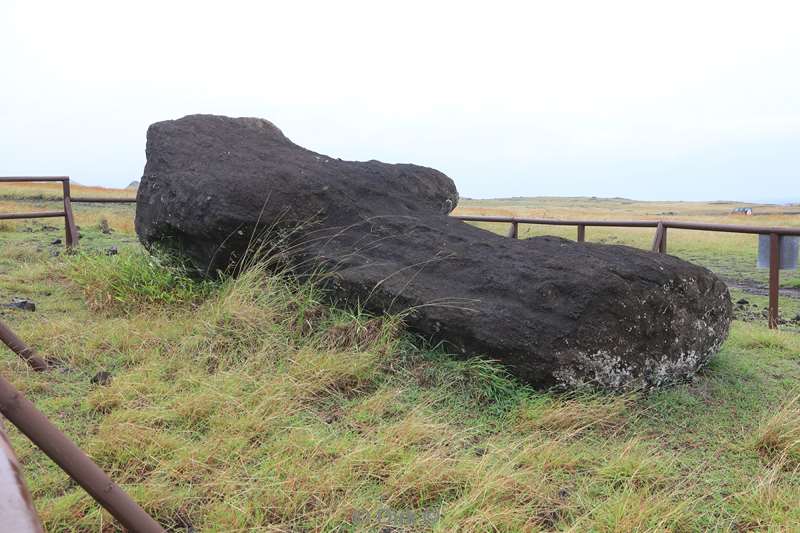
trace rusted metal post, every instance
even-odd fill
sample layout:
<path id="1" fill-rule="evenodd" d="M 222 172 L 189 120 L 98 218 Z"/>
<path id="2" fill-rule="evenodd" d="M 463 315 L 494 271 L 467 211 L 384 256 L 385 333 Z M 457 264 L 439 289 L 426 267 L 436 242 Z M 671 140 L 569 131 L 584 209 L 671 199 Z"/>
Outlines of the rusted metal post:
<path id="1" fill-rule="evenodd" d="M 517 237 L 518 239 L 518 222 L 514 221 L 512 221 L 508 232 L 507 237 L 516 239 Z"/>
<path id="2" fill-rule="evenodd" d="M 31 368 L 37 371 L 42 371 L 47 370 L 48 366 L 47 362 L 36 354 L 35 350 L 26 345 L 17 335 L 0 320 L 0 340 L 24 360 L 26 361 Z"/>
<path id="3" fill-rule="evenodd" d="M 81 449 L 46 418 L 39 410 L 5 379 L 0 375 L 0 412 L 36 445 L 87 491 L 90 495 L 128 530 L 139 533 L 164 532 L 163 528 L 111 480 Z"/>
<path id="4" fill-rule="evenodd" d="M 769 275 L 769 287 L 768 324 L 770 329 L 777 329 L 779 324 L 779 289 L 780 251 L 780 236 L 773 232 L 770 236 L 770 252 Z"/>
<path id="5" fill-rule="evenodd" d="M 5 531 L 12 531 L 16 533 L 44 533 L 28 490 L 24 482 L 20 466 L 6 434 L 1 419 L 0 421 L 0 517 Z"/>
<path id="6" fill-rule="evenodd" d="M 652 246 L 652 251 L 655 252 L 663 253 L 662 246 L 663 241 L 665 236 L 666 229 L 662 222 L 659 221 L 657 227 Z"/>
<path id="7" fill-rule="evenodd" d="M 585 242 L 586 225 L 582 224 L 577 225 L 577 242 Z"/>
<path id="8" fill-rule="evenodd" d="M 63 193 L 63 201 L 65 221 L 65 230 L 66 236 L 65 241 L 67 249 L 73 249 L 78 245 L 79 237 L 75 223 L 71 205 L 70 188 L 69 178 L 67 177 L 62 181 Z"/>

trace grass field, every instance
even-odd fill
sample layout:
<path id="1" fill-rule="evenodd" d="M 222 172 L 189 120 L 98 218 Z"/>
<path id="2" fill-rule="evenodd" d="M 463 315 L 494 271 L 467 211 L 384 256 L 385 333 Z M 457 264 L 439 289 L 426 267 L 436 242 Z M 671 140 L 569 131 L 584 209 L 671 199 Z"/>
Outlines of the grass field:
<path id="1" fill-rule="evenodd" d="M 145 255 L 132 231 L 133 206 L 78 206 L 75 211 L 82 235 L 81 254 L 68 257 L 53 240 L 64 236 L 60 223 L 17 221 L 0 225 L 0 303 L 18 295 L 36 301 L 37 312 L 1 310 L 3 321 L 58 366 L 45 374 L 32 373 L 7 349 L 0 354 L 0 370 L 164 525 L 176 530 L 215 531 L 798 531 L 800 513 L 800 333 L 768 330 L 762 322 L 736 322 L 721 352 L 695 381 L 660 391 L 619 396 L 591 392 L 556 394 L 532 390 L 507 377 L 497 365 L 478 360 L 457 361 L 403 332 L 396 318 L 366 316 L 325 307 L 314 290 L 253 269 L 239 278 L 212 283 L 194 282 L 167 261 Z M 114 531 L 113 523 L 79 487 L 13 428 L 8 430 L 47 531 Z M 461 212 L 585 218 L 672 218 L 736 222 L 723 204 L 636 203 L 620 200 L 527 199 L 516 201 L 464 201 Z M 755 238 L 678 232 L 670 235 L 670 251 L 714 268 L 728 279 L 760 284 L 762 273 L 754 268 Z M 589 240 L 649 246 L 653 231 L 588 229 Z M 53 207 L 32 189 L 4 197 L 0 188 L 0 211 Z M 745 219 L 752 224 L 800 224 L 799 216 L 772 214 Z M 572 237 L 574 228 L 521 228 Z M 99 370 L 114 376 L 108 385 L 90 383 Z M 786 296 L 780 303 L 789 310 L 795 300 Z M 799 278 L 785 274 L 787 288 Z M 112 233 L 99 231 L 104 218 Z M 74 195 L 99 195 L 75 188 Z M 104 253 L 115 245 L 118 255 Z"/>

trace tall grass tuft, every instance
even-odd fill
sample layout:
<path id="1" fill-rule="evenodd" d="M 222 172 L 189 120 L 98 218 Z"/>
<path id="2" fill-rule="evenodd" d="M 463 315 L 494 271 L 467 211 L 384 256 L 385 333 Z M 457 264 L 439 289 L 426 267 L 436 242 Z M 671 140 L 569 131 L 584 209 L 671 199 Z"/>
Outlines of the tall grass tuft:
<path id="1" fill-rule="evenodd" d="M 95 311 L 120 311 L 129 313 L 138 312 L 155 305 L 180 305 L 200 302 L 215 289 L 215 284 L 208 281 L 199 281 L 189 276 L 186 268 L 169 256 L 162 254 L 149 254 L 140 250 L 124 250 L 118 255 L 111 256 L 87 253 L 77 255 L 69 260 L 68 275 L 83 288 L 88 306 Z"/>
<path id="2" fill-rule="evenodd" d="M 772 462 L 783 465 L 791 469 L 800 468 L 800 395 L 797 395 L 786 403 L 773 415 L 763 423 L 757 435 L 755 446 L 760 453 Z"/>

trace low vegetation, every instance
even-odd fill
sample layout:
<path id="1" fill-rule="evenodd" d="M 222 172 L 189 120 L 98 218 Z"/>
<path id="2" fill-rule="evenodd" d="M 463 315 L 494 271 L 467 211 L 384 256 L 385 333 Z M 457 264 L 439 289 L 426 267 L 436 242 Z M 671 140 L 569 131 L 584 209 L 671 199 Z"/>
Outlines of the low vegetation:
<path id="1" fill-rule="evenodd" d="M 160 304 L 176 304 L 198 302 L 210 292 L 212 285 L 207 282 L 197 282 L 191 279 L 184 268 L 173 259 L 159 254 L 145 254 L 138 250 L 125 249 L 119 256 L 112 261 L 96 253 L 83 253 L 71 259 L 68 263 L 68 275 L 82 287 L 88 307 L 96 311 L 117 311 L 129 313 L 139 312 Z"/>
<path id="2" fill-rule="evenodd" d="M 769 331 L 760 323 L 736 322 L 722 351 L 695 381 L 664 390 L 620 396 L 585 391 L 562 395 L 532 390 L 510 379 L 498 365 L 480 359 L 458 360 L 404 331 L 400 319 L 329 308 L 316 290 L 253 267 L 238 278 L 200 284 L 168 259 L 147 255 L 112 211 L 103 212 L 114 232 L 102 233 L 98 226 L 99 211 L 82 212 L 82 254 L 68 257 L 48 242 L 50 232 L 25 221 L 0 234 L 0 297 L 23 296 L 37 301 L 36 313 L 5 310 L 1 319 L 58 366 L 47 374 L 32 373 L 9 350 L 0 353 L 0 370 L 158 520 L 174 530 L 217 531 L 620 531 L 793 530 L 800 521 L 799 415 L 800 336 L 790 331 Z M 7 428 L 47 531 L 113 531 L 113 523 L 91 498 L 14 428 Z M 91 383 L 100 370 L 112 373 L 110 384 Z"/>

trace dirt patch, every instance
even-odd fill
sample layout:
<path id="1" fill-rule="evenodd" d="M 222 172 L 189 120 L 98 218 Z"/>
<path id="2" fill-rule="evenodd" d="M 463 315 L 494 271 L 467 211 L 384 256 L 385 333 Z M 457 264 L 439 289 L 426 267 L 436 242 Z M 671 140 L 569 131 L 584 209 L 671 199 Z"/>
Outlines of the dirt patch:
<path id="1" fill-rule="evenodd" d="M 768 296 L 769 292 L 768 286 L 753 280 L 733 280 L 723 278 L 724 281 L 730 289 L 737 289 L 752 294 L 763 296 Z M 800 299 L 800 288 L 779 288 L 779 295 L 782 297 Z"/>

